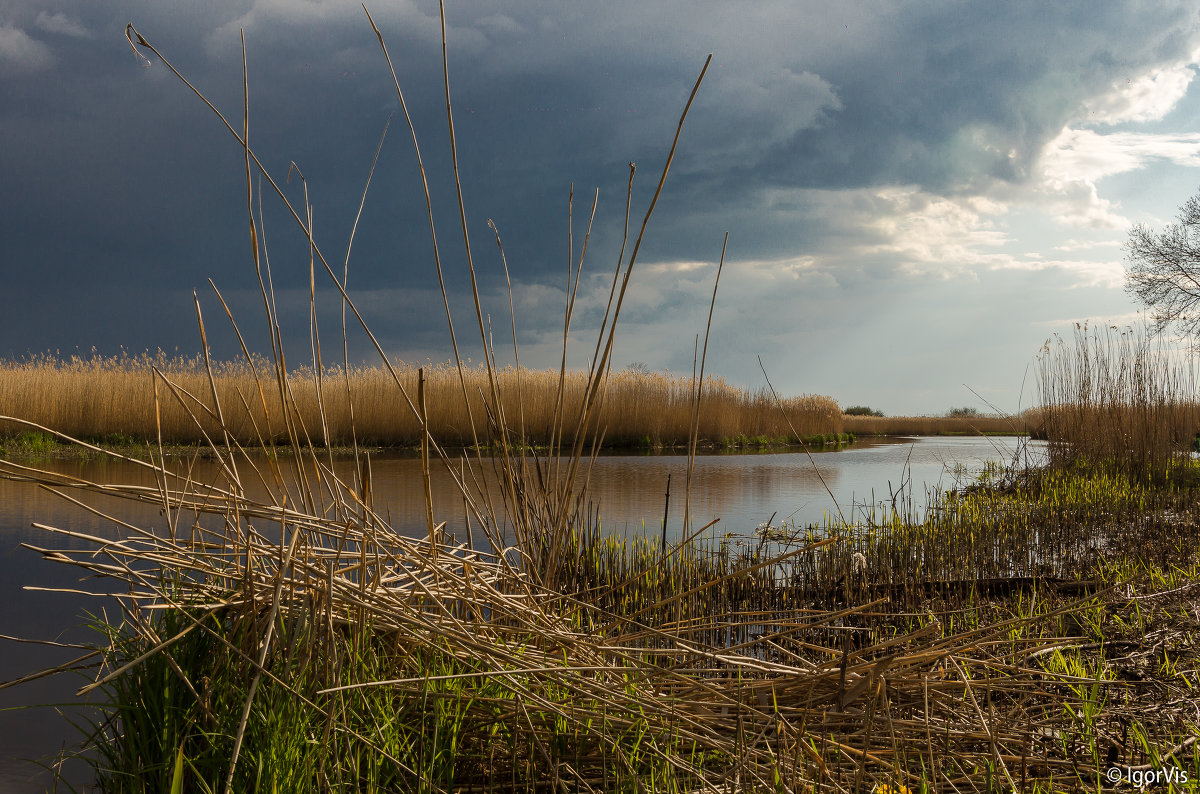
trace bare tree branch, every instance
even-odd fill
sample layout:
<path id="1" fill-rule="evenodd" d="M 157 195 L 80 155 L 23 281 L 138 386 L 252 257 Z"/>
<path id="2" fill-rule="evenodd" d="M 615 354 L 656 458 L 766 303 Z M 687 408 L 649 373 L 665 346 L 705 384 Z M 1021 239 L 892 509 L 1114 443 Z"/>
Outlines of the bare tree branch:
<path id="1" fill-rule="evenodd" d="M 1200 350 L 1200 194 L 1187 200 L 1180 210 L 1177 224 L 1169 224 L 1160 233 L 1143 224 L 1132 226 L 1126 244 L 1126 291 L 1150 309 L 1153 333 L 1161 333 L 1172 326 L 1192 339 L 1192 345 Z"/>

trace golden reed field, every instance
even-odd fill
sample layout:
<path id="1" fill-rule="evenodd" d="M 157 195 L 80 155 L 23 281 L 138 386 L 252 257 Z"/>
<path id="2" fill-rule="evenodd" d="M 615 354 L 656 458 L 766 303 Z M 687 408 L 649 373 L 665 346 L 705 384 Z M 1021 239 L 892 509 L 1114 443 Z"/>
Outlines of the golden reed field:
<path id="1" fill-rule="evenodd" d="M 0 362 L 0 414 L 25 419 L 77 438 L 149 440 L 156 439 L 155 386 L 157 382 L 163 439 L 167 444 L 203 441 L 192 416 L 197 417 L 207 432 L 219 434 L 209 380 L 202 359 L 143 356 L 57 359 L 46 355 L 22 362 Z M 311 368 L 288 373 L 287 390 L 308 435 L 314 443 L 349 444 L 356 434 L 359 443 L 374 445 L 416 445 L 421 439 L 421 425 L 384 368 L 361 366 L 344 374 L 340 368 L 322 372 L 320 394 Z M 706 377 L 699 419 L 699 439 L 716 444 L 738 436 L 779 438 L 844 433 L 844 418 L 832 398 L 810 395 L 774 400 L 768 392 L 739 389 L 719 378 Z M 684 375 L 619 372 L 610 374 L 599 421 L 606 445 L 687 444 L 691 419 L 692 378 Z M 229 429 L 245 445 L 286 439 L 273 364 L 247 362 L 213 364 L 215 389 Z M 530 443 L 547 443 L 557 407 L 558 371 L 500 369 L 497 382 L 509 426 Z M 443 445 L 472 444 L 473 438 L 456 368 L 443 364 L 424 368 L 426 399 L 431 435 Z M 464 370 L 480 439 L 486 438 L 482 392 L 488 389 L 486 371 L 481 367 Z M 586 383 L 584 372 L 567 372 L 564 385 L 565 427 L 573 426 Z M 400 363 L 399 380 L 415 402 L 417 394 L 418 368 Z M 11 435 L 29 428 L 0 421 L 0 434 Z M 327 431 L 322 429 L 322 404 Z"/>
<path id="2" fill-rule="evenodd" d="M 985 415 L 967 417 L 933 416 L 884 417 L 866 416 L 843 416 L 843 432 L 859 435 L 903 436 L 910 435 L 997 435 L 1024 434 L 1037 429 L 1038 419 L 1033 412 L 1027 411 L 1016 417 Z"/>

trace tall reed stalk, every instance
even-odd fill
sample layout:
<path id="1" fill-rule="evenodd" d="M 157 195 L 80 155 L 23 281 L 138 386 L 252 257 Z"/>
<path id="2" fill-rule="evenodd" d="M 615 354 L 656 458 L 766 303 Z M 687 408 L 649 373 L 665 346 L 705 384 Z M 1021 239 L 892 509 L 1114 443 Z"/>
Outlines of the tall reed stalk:
<path id="1" fill-rule="evenodd" d="M 1071 342 L 1059 338 L 1045 344 L 1038 362 L 1041 432 L 1050 443 L 1050 462 L 1057 467 L 1085 461 L 1095 466 L 1111 466 L 1132 477 L 1165 477 L 1174 465 L 1189 458 L 1200 429 L 1200 403 L 1194 352 L 1149 334 L 1145 328 L 1092 327 L 1077 323 Z"/>

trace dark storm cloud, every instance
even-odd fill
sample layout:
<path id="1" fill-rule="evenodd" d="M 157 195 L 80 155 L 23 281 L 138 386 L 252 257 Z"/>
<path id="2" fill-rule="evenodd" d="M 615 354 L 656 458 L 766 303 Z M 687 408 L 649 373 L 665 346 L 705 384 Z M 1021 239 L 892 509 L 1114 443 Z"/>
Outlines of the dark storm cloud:
<path id="1" fill-rule="evenodd" d="M 823 191 L 903 185 L 960 197 L 1027 180 L 1043 145 L 1118 79 L 1189 55 L 1197 19 L 1193 4 L 1081 3 L 603 3 L 511 2 L 449 7 L 451 80 L 470 229 L 485 290 L 494 294 L 503 281 L 486 218 L 497 220 L 515 280 L 528 286 L 559 284 L 567 257 L 567 190 L 574 182 L 576 251 L 594 186 L 602 190 L 589 261 L 598 272 L 610 271 L 620 246 L 628 160 L 639 164 L 634 221 L 649 200 L 682 106 L 707 52 L 714 53 L 642 258 L 714 260 L 727 227 L 742 259 L 829 254 L 850 234 L 814 196 Z M 398 103 L 374 36 L 356 3 L 266 1 L 192 4 L 63 2 L 54 6 L 0 4 L 0 239 L 4 240 L 1 353 L 81 346 L 169 347 L 191 343 L 190 291 L 211 275 L 223 288 L 256 293 L 249 262 L 240 149 L 214 116 L 155 60 L 147 67 L 131 54 L 122 32 L 130 20 L 240 127 L 241 77 L 240 28 L 245 31 L 250 72 L 252 145 L 281 184 L 293 160 L 308 181 L 318 239 L 338 273 L 376 139 Z M 351 289 L 402 289 L 437 298 L 423 197 L 404 119 L 396 114 L 355 243 Z M 467 284 L 446 137 L 436 5 L 410 2 L 375 8 L 418 131 L 435 201 L 445 265 L 457 301 Z M 308 251 L 288 218 L 266 194 L 273 272 L 281 290 L 307 285 Z M 410 348 L 415 328 L 440 328 L 440 300 L 371 302 L 393 346 Z M 286 193 L 301 208 L 302 188 L 293 176 Z M 47 304 L 56 305 L 57 323 L 43 322 Z"/>
<path id="2" fill-rule="evenodd" d="M 831 86 L 841 105 L 750 164 L 713 158 L 711 152 L 691 152 L 699 170 L 711 173 L 713 190 L 753 191 L 764 185 L 831 188 L 907 184 L 942 193 L 983 192 L 995 181 L 1023 183 L 1045 143 L 1081 114 L 1085 101 L 1108 90 L 1111 85 L 1144 70 L 1147 64 L 1185 58 L 1194 46 L 1197 11 L 1186 4 L 1145 9 L 1110 3 L 1099 10 L 1088 4 L 964 3 L 914 3 L 886 5 L 858 41 L 847 41 L 845 51 L 805 64 Z"/>

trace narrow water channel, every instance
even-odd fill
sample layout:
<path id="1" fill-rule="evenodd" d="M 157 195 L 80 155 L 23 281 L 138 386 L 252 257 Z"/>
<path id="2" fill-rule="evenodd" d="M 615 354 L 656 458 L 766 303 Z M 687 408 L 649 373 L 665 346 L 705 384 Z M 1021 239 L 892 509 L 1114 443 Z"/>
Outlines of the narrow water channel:
<path id="1" fill-rule="evenodd" d="M 879 502 L 904 499 L 919 515 L 931 493 L 971 482 L 990 460 L 1007 466 L 1020 452 L 1037 462 L 1044 445 L 1011 438 L 954 437 L 866 441 L 838 450 L 809 455 L 797 453 L 703 455 L 696 458 L 690 497 L 694 527 L 719 517 L 721 533 L 749 534 L 763 522 L 821 523 L 829 513 L 852 519 Z M 35 522 L 110 537 L 113 525 L 30 483 L 0 480 L 0 635 L 68 643 L 95 639 L 82 625 L 84 613 L 113 612 L 111 601 L 81 592 L 104 592 L 104 581 L 80 581 L 77 570 L 46 561 L 20 544 L 54 548 L 73 545 L 31 525 Z M 80 737 L 64 715 L 51 708 L 18 708 L 32 704 L 67 704 L 66 717 L 81 717 L 73 692 L 86 682 L 79 677 L 58 676 L 0 691 L 0 792 L 44 791 L 53 784 L 51 774 L 39 770 L 29 759 L 49 763 L 62 746 L 77 743 Z M 687 463 L 682 455 L 605 455 L 598 458 L 590 475 L 589 494 L 603 527 L 611 532 L 660 534 L 669 479 L 670 483 L 667 534 L 672 539 L 681 535 Z M 402 531 L 418 535 L 426 522 L 419 461 L 411 457 L 383 457 L 372 461 L 376 509 Z M 0 682 L 78 657 L 82 651 L 4 640 L 0 640 Z M 95 482 L 154 482 L 143 470 L 121 462 L 67 460 L 37 464 Z M 433 482 L 436 516 L 461 538 L 466 527 L 462 499 L 448 473 L 436 470 Z M 89 503 L 125 521 L 150 529 L 163 521 L 154 507 L 89 497 Z M 193 474 L 202 481 L 213 481 L 217 473 L 211 463 L 199 462 Z M 77 767 L 66 775 L 78 787 L 87 782 L 86 770 Z M 25 589 L 31 587 L 73 590 L 69 593 Z"/>

